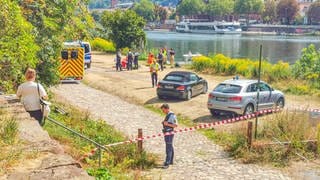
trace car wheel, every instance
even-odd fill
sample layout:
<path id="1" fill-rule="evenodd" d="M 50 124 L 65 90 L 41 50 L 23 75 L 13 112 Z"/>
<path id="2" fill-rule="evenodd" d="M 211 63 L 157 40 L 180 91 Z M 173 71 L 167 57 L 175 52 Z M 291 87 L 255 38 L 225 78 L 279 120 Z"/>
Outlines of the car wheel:
<path id="1" fill-rule="evenodd" d="M 192 94 L 191 90 L 188 90 L 186 96 L 185 100 L 186 98 L 186 100 L 190 100 L 192 96 Z"/>
<path id="2" fill-rule="evenodd" d="M 160 95 L 158 95 L 158 99 L 163 99 L 164 97 Z"/>
<path id="3" fill-rule="evenodd" d="M 285 103 L 283 98 L 281 98 L 283 97 L 279 98 L 276 104 L 277 107 L 282 108 L 284 107 Z"/>
<path id="4" fill-rule="evenodd" d="M 254 112 L 254 108 L 252 104 L 248 104 L 245 108 L 243 115 L 253 114 L 252 113 Z"/>
<path id="5" fill-rule="evenodd" d="M 208 90 L 208 85 L 206 83 L 203 88 L 203 90 L 202 94 L 206 94 Z"/>
<path id="6" fill-rule="evenodd" d="M 219 111 L 211 109 L 210 108 L 210 112 L 212 116 L 216 116 L 219 115 Z"/>

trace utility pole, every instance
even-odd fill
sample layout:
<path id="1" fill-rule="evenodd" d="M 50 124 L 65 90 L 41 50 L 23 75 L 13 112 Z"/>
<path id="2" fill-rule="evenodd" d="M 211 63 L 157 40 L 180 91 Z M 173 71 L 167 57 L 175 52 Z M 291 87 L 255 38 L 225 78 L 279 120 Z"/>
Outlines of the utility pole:
<path id="1" fill-rule="evenodd" d="M 257 135 L 258 119 L 259 103 L 260 86 L 261 72 L 261 67 L 262 51 L 262 45 L 260 45 L 259 63 L 258 76 L 258 83 L 257 94 L 256 109 L 255 127 L 255 131 L 254 133 L 255 139 L 257 139 Z"/>

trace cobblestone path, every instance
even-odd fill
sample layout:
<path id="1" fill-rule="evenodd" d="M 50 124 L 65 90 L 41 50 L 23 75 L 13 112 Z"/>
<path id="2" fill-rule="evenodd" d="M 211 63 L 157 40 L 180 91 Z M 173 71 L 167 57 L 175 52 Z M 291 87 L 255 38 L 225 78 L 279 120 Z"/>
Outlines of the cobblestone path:
<path id="1" fill-rule="evenodd" d="M 236 179 L 289 179 L 291 178 L 277 170 L 266 167 L 248 164 L 243 164 L 231 158 L 222 150 L 220 146 L 214 144 L 198 132 L 190 132 L 186 133 L 177 133 L 174 138 L 175 150 L 175 159 L 174 164 L 167 169 L 156 168 L 143 173 L 147 179 Z M 63 84 L 58 87 L 52 89 L 54 93 L 63 98 L 71 104 L 87 110 L 93 115 L 98 118 L 104 119 L 108 124 L 112 125 L 120 131 L 130 137 L 136 137 L 138 127 L 143 129 L 144 136 L 156 134 L 161 132 L 161 125 L 162 117 L 140 106 L 128 103 L 120 98 L 81 84 Z M 144 142 L 144 148 L 149 152 L 159 154 L 163 159 L 165 151 L 163 138 L 155 138 Z"/>

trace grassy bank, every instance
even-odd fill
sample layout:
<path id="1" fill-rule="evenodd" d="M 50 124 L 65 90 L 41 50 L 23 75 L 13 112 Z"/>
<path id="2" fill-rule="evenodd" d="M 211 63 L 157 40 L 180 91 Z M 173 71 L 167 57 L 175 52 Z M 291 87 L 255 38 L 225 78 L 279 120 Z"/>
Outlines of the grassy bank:
<path id="1" fill-rule="evenodd" d="M 131 179 L 139 177 L 140 170 L 153 167 L 155 164 L 156 157 L 143 151 L 142 155 L 138 154 L 136 144 L 127 144 L 111 147 L 110 147 L 108 152 L 103 151 L 102 164 L 103 168 L 98 168 L 98 156 L 96 153 L 94 156 L 87 158 L 82 161 L 83 165 L 90 175 L 94 176 L 97 178 L 108 179 L 112 178 L 121 179 Z M 127 138 L 117 132 L 112 126 L 108 125 L 102 120 L 93 120 L 88 112 L 83 112 L 67 105 L 59 104 L 68 112 L 68 115 L 63 115 L 53 111 L 50 116 L 69 127 L 81 133 L 95 141 L 103 145 L 123 141 Z M 95 147 L 91 144 L 83 140 L 60 127 L 57 126 L 47 121 L 44 127 L 47 130 L 51 137 L 57 140 L 66 147 L 66 152 L 76 159 L 78 159 L 89 152 Z"/>
<path id="2" fill-rule="evenodd" d="M 264 60 L 261 64 L 261 79 L 272 84 L 276 88 L 288 93 L 299 95 L 314 95 L 320 97 L 320 52 L 315 49 L 314 45 L 310 45 L 309 47 L 302 50 L 302 56 L 295 64 L 291 65 L 282 61 L 278 61 L 276 64 L 272 64 Z M 222 75 L 238 75 L 249 79 L 253 78 L 258 79 L 258 73 L 259 61 L 255 61 L 248 59 L 233 59 L 218 53 L 217 55 L 209 57 L 202 56 L 193 58 L 193 62 L 191 68 L 198 72 L 209 74 Z"/>

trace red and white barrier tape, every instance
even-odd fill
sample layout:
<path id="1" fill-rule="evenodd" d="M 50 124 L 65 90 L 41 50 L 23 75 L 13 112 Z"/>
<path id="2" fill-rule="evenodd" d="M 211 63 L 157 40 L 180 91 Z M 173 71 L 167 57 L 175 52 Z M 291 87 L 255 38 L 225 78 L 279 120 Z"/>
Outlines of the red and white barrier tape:
<path id="1" fill-rule="evenodd" d="M 140 138 L 130 139 L 126 141 L 109 144 L 104 146 L 105 147 L 110 147 L 123 144 L 129 144 L 134 143 L 140 141 L 145 141 L 145 140 L 159 137 L 163 137 L 168 135 L 175 134 L 179 133 L 186 132 L 194 131 L 200 129 L 204 129 L 212 127 L 218 125 L 233 123 L 239 121 L 250 119 L 256 117 L 256 115 L 268 113 L 281 111 L 281 109 L 270 109 L 268 110 L 262 110 L 253 114 L 247 115 L 242 116 L 225 120 L 223 120 L 216 122 L 204 124 L 202 124 L 192 127 L 187 127 L 182 129 L 174 130 L 173 132 L 161 133 L 156 134 L 149 136 L 142 137 Z M 98 148 L 94 148 L 88 153 L 81 157 L 80 160 L 91 156 L 94 155 Z"/>
<path id="2" fill-rule="evenodd" d="M 202 124 L 192 127 L 187 127 L 182 129 L 174 130 L 173 132 L 165 133 L 160 133 L 149 136 L 147 136 L 140 138 L 130 139 L 126 141 L 114 143 L 106 145 L 104 146 L 106 147 L 110 147 L 123 144 L 129 144 L 134 143 L 140 141 L 145 141 L 145 140 L 159 137 L 163 137 L 168 135 L 180 133 L 185 132 L 196 131 L 194 130 L 210 128 L 214 126 L 226 124 L 230 124 L 239 121 L 241 121 L 249 119 L 254 118 L 258 115 L 269 113 L 272 113 L 281 111 L 283 109 L 277 108 L 277 109 L 259 110 L 261 111 L 251 114 L 242 116 L 219 121 L 210 123 Z M 320 112 L 320 109 L 314 109 L 308 108 L 308 109 L 300 107 L 301 108 L 295 108 L 295 110 L 299 110 L 311 112 Z M 98 148 L 94 148 L 96 149 L 93 149 L 88 153 L 84 155 L 81 159 L 83 159 L 91 156 L 94 155 Z"/>

